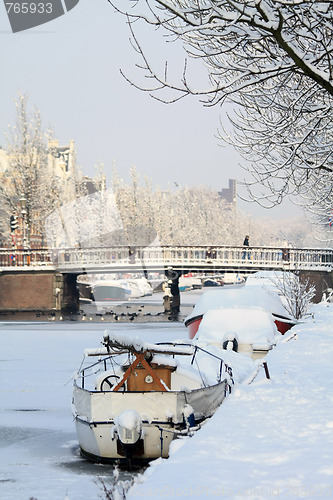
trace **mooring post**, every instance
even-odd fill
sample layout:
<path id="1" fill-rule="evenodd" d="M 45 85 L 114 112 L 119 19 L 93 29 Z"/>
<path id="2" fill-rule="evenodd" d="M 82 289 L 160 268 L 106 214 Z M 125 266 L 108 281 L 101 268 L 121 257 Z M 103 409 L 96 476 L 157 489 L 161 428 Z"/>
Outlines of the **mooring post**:
<path id="1" fill-rule="evenodd" d="M 172 268 L 168 268 L 165 273 L 169 281 L 168 285 L 170 288 L 171 295 L 170 302 L 170 308 L 172 317 L 177 317 L 180 311 L 180 303 L 179 282 L 179 278 L 180 274 Z"/>
<path id="2" fill-rule="evenodd" d="M 171 313 L 175 316 L 179 314 L 180 310 L 180 302 L 179 281 L 179 277 L 177 274 L 177 277 L 172 280 L 171 289 L 171 293 L 172 297 L 171 302 Z"/>
<path id="3" fill-rule="evenodd" d="M 266 378 L 269 379 L 270 379 L 270 376 L 266 360 L 264 363 L 263 361 L 263 365 L 265 372 Z"/>

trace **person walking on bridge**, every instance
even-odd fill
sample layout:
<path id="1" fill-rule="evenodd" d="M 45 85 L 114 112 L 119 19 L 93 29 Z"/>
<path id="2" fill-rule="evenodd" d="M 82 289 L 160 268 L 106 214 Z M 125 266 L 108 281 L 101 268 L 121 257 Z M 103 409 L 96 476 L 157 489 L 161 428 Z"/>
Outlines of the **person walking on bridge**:
<path id="1" fill-rule="evenodd" d="M 245 247 L 249 247 L 249 235 L 246 235 L 244 240 L 243 245 Z M 249 258 L 250 260 L 250 252 L 245 250 L 243 253 L 242 258 L 243 259 L 245 259 L 246 257 L 246 253 L 247 255 L 248 260 Z"/>

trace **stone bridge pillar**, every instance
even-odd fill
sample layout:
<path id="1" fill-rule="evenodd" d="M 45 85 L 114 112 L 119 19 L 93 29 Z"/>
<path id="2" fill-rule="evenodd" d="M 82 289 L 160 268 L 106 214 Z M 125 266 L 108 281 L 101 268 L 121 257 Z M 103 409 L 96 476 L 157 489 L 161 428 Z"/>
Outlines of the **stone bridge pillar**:
<path id="1" fill-rule="evenodd" d="M 62 274 L 54 270 L 32 269 L 21 269 L 19 267 L 6 270 L 3 267 L 0 273 L 0 312 L 17 312 L 42 311 L 49 312 L 53 311 L 74 312 L 78 311 L 79 307 L 79 297 L 76 285 L 76 274 Z"/>

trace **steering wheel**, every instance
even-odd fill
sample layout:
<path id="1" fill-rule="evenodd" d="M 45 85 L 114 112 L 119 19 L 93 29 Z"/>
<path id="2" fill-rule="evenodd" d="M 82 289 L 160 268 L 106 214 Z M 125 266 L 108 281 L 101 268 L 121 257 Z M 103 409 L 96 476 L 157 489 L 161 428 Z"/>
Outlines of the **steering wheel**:
<path id="1" fill-rule="evenodd" d="M 120 378 L 119 376 L 115 375 L 108 375 L 108 376 L 104 378 L 100 385 L 100 390 L 106 392 L 104 391 L 109 391 L 111 390 L 113 386 L 117 384 Z M 125 390 L 125 387 L 123 386 L 119 389 Z M 111 380 L 114 379 L 116 380 Z"/>

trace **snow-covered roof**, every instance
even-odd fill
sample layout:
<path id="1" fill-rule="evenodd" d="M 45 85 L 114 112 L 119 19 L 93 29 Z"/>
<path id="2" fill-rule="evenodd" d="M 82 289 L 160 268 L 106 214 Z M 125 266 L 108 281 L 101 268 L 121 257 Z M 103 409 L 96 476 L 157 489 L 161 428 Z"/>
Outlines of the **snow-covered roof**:
<path id="1" fill-rule="evenodd" d="M 198 300 L 192 312 L 185 318 L 185 323 L 194 317 L 203 315 L 212 309 L 234 308 L 261 309 L 268 312 L 284 316 L 289 316 L 284 307 L 277 293 L 270 290 L 266 290 L 262 285 L 253 285 L 235 289 L 216 288 L 204 292 Z"/>
<path id="2" fill-rule="evenodd" d="M 272 343 L 277 333 L 277 329 L 274 323 L 271 313 L 259 308 L 254 307 L 250 309 L 242 307 L 231 307 L 233 308 L 212 309 L 206 312 L 201 322 L 197 333 L 194 340 L 210 340 L 223 342 L 227 335 L 231 334 L 236 337 L 241 344 L 250 344 L 259 342 Z"/>

